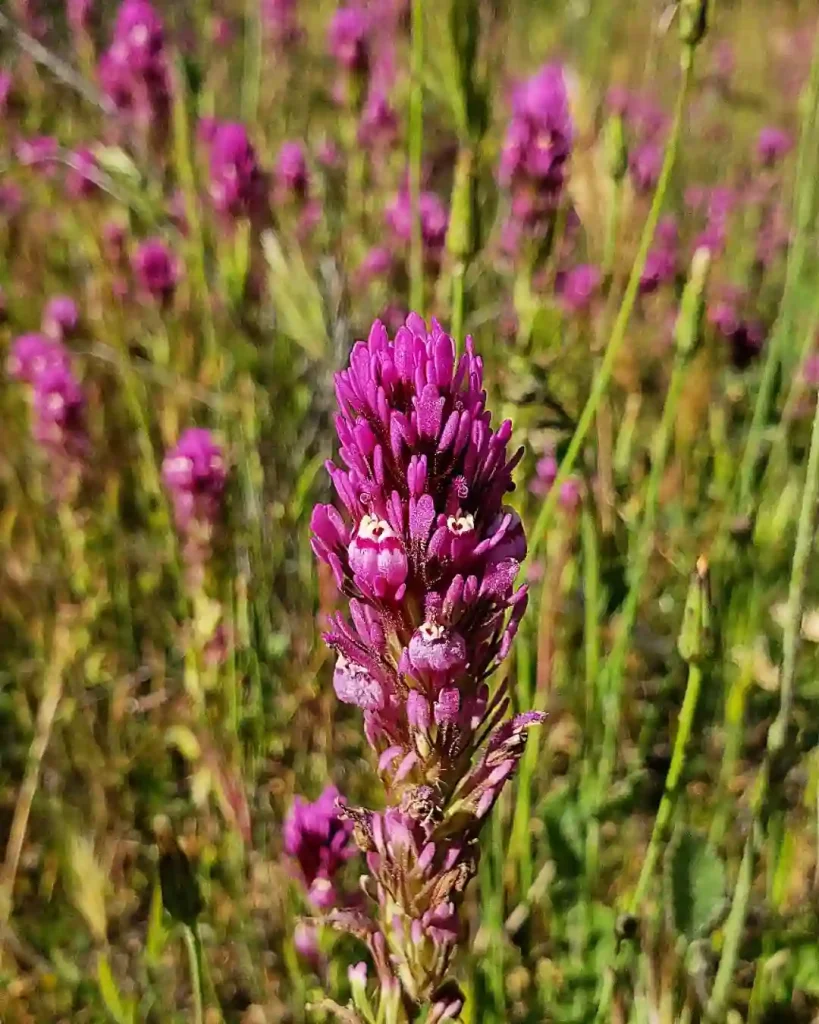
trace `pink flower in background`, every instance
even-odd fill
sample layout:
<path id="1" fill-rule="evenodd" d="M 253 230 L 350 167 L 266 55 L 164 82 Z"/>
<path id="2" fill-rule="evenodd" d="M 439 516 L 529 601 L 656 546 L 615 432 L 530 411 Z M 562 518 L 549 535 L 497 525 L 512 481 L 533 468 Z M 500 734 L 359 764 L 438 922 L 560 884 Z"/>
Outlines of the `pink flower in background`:
<path id="1" fill-rule="evenodd" d="M 353 823 L 341 817 L 338 807 L 339 791 L 331 786 L 326 788 L 315 802 L 310 803 L 300 797 L 296 797 L 284 826 L 284 843 L 286 853 L 294 859 L 307 892 L 307 897 L 316 907 L 326 910 L 338 903 L 339 897 L 335 887 L 336 877 L 343 866 L 357 852 L 352 840 Z"/>
<path id="2" fill-rule="evenodd" d="M 133 259 L 133 268 L 139 284 L 143 291 L 158 301 L 167 302 L 171 300 L 180 277 L 180 268 L 177 260 L 165 242 L 159 238 L 150 238 L 139 245 Z"/>
<path id="3" fill-rule="evenodd" d="M 68 296 L 55 296 L 47 302 L 43 315 L 42 324 L 43 333 L 61 342 L 75 332 L 79 324 L 79 310 L 74 300 Z"/>
<path id="4" fill-rule="evenodd" d="M 756 145 L 756 152 L 760 163 L 767 167 L 772 167 L 779 163 L 789 153 L 793 146 L 793 137 L 783 129 L 768 126 L 760 131 Z"/>
<path id="5" fill-rule="evenodd" d="M 223 496 L 227 480 L 227 468 L 222 448 L 215 440 L 209 430 L 202 428 L 187 428 L 180 437 L 175 447 L 166 453 L 162 467 L 162 478 L 173 504 L 177 526 L 184 532 L 199 526 L 213 527 L 221 515 Z"/>
<path id="6" fill-rule="evenodd" d="M 200 125 L 200 136 L 208 142 L 210 149 L 209 169 L 210 173 L 209 192 L 214 208 L 221 214 L 231 217 L 249 217 L 259 213 L 264 200 L 265 180 L 259 164 L 255 149 L 244 126 L 236 122 L 219 122 L 204 120 Z"/>
<path id="7" fill-rule="evenodd" d="M 565 308 L 569 311 L 575 313 L 586 311 L 591 307 L 593 301 L 598 294 L 602 281 L 602 274 L 599 268 L 591 265 L 580 265 L 566 272 L 563 276 L 560 292 L 560 300 Z"/>

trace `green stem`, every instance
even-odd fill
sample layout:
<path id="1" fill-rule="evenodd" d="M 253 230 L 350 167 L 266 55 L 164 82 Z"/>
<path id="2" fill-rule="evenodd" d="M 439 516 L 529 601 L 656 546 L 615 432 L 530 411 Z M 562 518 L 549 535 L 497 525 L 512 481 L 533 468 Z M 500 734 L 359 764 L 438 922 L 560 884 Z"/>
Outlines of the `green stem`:
<path id="1" fill-rule="evenodd" d="M 598 796 L 600 801 L 604 800 L 613 773 L 621 712 L 623 682 L 627 657 L 643 584 L 653 548 L 653 538 L 659 503 L 659 491 L 670 447 L 679 399 L 689 359 L 685 353 L 677 352 L 657 437 L 656 448 L 647 487 L 645 508 L 637 539 L 630 584 L 621 615 L 617 636 L 607 664 L 607 683 L 603 703 L 604 721 L 604 737 L 598 777 Z"/>
<path id="2" fill-rule="evenodd" d="M 463 328 L 465 316 L 465 282 L 466 264 L 464 259 L 457 259 L 452 270 L 452 300 L 451 323 L 451 335 L 457 347 L 463 343 Z"/>
<path id="3" fill-rule="evenodd" d="M 768 346 L 739 475 L 738 511 L 745 514 L 751 506 L 754 475 L 759 460 L 765 432 L 765 425 L 774 395 L 778 370 L 787 354 L 791 339 L 798 288 L 808 249 L 809 229 L 813 215 L 817 176 L 812 171 L 812 159 L 816 153 L 818 120 L 816 114 L 819 103 L 819 37 L 817 37 L 801 129 L 796 180 L 798 184 L 794 214 L 796 229 L 794 241 L 788 256 L 785 281 L 779 314 Z"/>
<path id="4" fill-rule="evenodd" d="M 411 15 L 412 40 L 411 45 L 411 83 L 409 117 L 409 182 L 412 222 L 410 258 L 410 309 L 423 316 L 424 292 L 423 243 L 420 214 L 421 172 L 423 145 L 423 99 L 422 76 L 424 50 L 423 19 L 423 0 L 412 0 Z"/>
<path id="5" fill-rule="evenodd" d="M 682 67 L 682 79 L 676 100 L 674 116 L 660 175 L 647 220 L 644 226 L 637 255 L 600 368 L 568 449 L 563 459 L 556 479 L 542 507 L 529 538 L 529 554 L 527 558 L 527 569 L 538 553 L 546 531 L 553 517 L 561 487 L 571 473 L 610 381 L 616 360 L 624 343 L 629 323 L 638 295 L 640 280 L 655 233 L 675 164 L 681 136 L 684 110 L 692 74 L 694 48 L 688 46 L 683 50 Z"/>
<path id="6" fill-rule="evenodd" d="M 796 663 L 799 646 L 803 601 L 808 561 L 813 545 L 817 499 L 819 495 L 819 399 L 817 399 L 813 422 L 810 450 L 791 571 L 783 637 L 783 657 L 780 687 L 780 701 L 778 713 L 768 732 L 767 747 L 754 798 L 754 821 L 744 849 L 739 875 L 726 927 L 722 955 L 705 1016 L 711 1021 L 722 1020 L 729 995 L 745 921 L 755 867 L 767 824 L 768 802 L 770 796 L 772 767 L 786 747 L 788 726 L 793 700 Z"/>
<path id="7" fill-rule="evenodd" d="M 201 962 L 201 947 L 197 934 L 187 925 L 182 926 L 185 944 L 187 949 L 193 1002 L 193 1024 L 204 1024 L 203 997 Z"/>
<path id="8" fill-rule="evenodd" d="M 637 916 L 658 861 L 662 844 L 668 839 L 668 829 L 672 819 L 679 793 L 686 755 L 701 690 L 703 676 L 701 666 L 695 662 L 689 665 L 688 679 L 683 703 L 680 714 L 671 763 L 665 784 L 663 796 L 653 827 L 648 849 L 642 866 L 638 882 L 629 904 L 629 913 Z"/>

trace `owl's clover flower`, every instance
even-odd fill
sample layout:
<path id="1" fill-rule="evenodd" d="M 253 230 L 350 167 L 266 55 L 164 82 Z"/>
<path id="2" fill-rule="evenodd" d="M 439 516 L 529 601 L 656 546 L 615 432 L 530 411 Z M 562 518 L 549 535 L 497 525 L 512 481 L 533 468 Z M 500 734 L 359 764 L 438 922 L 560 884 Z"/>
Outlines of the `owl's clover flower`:
<path id="1" fill-rule="evenodd" d="M 133 257 L 133 268 L 139 284 L 145 293 L 158 302 L 168 303 L 172 298 L 180 277 L 180 270 L 178 262 L 166 243 L 161 238 L 150 238 L 141 243 Z"/>
<path id="2" fill-rule="evenodd" d="M 232 218 L 250 217 L 259 212 L 265 189 L 264 176 L 260 168 L 255 150 L 243 124 L 231 122 L 207 122 L 203 120 L 201 127 L 202 137 L 208 142 L 210 149 L 209 170 L 210 174 L 209 191 L 212 203 L 217 212 Z"/>
<path id="3" fill-rule="evenodd" d="M 135 115 L 142 124 L 162 126 L 167 119 L 170 103 L 170 72 L 162 19 L 148 0 L 124 0 L 119 9 L 115 20 L 111 44 L 100 59 L 98 73 L 102 89 L 120 112 Z"/>
<path id="4" fill-rule="evenodd" d="M 284 839 L 285 851 L 296 862 L 310 902 L 319 909 L 326 910 L 336 905 L 339 899 L 335 886 L 335 878 L 343 865 L 358 852 L 352 841 L 353 824 L 341 816 L 338 805 L 340 792 L 331 786 L 326 788 L 315 802 L 310 803 L 297 796 L 284 825 Z"/>
<path id="5" fill-rule="evenodd" d="M 42 324 L 43 333 L 60 341 L 69 336 L 77 329 L 80 317 L 78 308 L 74 300 L 67 296 L 55 296 L 47 302 L 43 315 Z"/>
<path id="6" fill-rule="evenodd" d="M 501 155 L 499 175 L 501 184 L 509 190 L 511 197 L 512 218 L 530 231 L 539 232 L 554 214 L 564 187 L 569 159 L 572 151 L 574 132 L 563 69 L 558 64 L 547 64 L 520 86 L 514 94 L 512 115 Z"/>
<path id="7" fill-rule="evenodd" d="M 212 528 L 220 516 L 227 477 L 227 468 L 222 450 L 209 431 L 203 428 L 187 428 L 180 437 L 175 447 L 166 454 L 162 467 L 162 478 L 173 505 L 177 525 L 182 532 Z"/>
<path id="8" fill-rule="evenodd" d="M 354 345 L 348 367 L 336 376 L 340 463 L 327 463 L 338 505 L 317 505 L 311 521 L 314 551 L 329 567 L 348 602 L 351 621 L 337 613 L 325 638 L 337 655 L 333 684 L 339 700 L 362 709 L 365 734 L 376 755 L 389 806 L 383 813 L 341 806 L 370 870 L 365 890 L 377 904 L 375 920 L 352 910 L 329 918 L 335 926 L 352 932 L 369 943 L 383 991 L 397 983 L 409 1004 L 460 1005 L 445 976 L 463 929 L 458 909 L 466 886 L 477 870 L 479 830 L 523 752 L 528 728 L 543 718 L 535 712 L 504 721 L 509 702 L 504 683 L 491 692 L 488 679 L 508 655 L 527 602 L 526 588 L 514 584 L 527 549 L 521 519 L 504 501 L 522 452 L 507 453 L 513 426 L 507 420 L 494 429 L 485 402 L 482 362 L 469 337 L 458 360 L 453 341 L 434 320 L 430 330 L 419 316 L 411 313 L 392 340 L 377 320 L 367 340 Z"/>

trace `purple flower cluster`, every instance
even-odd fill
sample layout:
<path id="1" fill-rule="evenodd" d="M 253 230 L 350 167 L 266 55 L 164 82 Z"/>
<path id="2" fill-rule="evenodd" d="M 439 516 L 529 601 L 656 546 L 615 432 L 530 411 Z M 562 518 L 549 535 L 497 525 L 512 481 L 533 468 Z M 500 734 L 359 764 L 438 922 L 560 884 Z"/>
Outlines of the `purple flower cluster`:
<path id="1" fill-rule="evenodd" d="M 217 212 L 230 218 L 251 217 L 258 214 L 263 204 L 266 187 L 265 179 L 258 162 L 257 154 L 244 126 L 233 122 L 203 122 L 200 131 L 208 143 L 210 151 L 209 170 L 210 174 L 209 189 L 210 198 Z"/>
<path id="2" fill-rule="evenodd" d="M 281 198 L 292 198 L 301 203 L 306 200 L 309 188 L 309 175 L 305 150 L 303 144 L 297 141 L 285 141 L 279 151 L 275 168 L 275 181 L 277 190 Z"/>
<path id="3" fill-rule="evenodd" d="M 47 304 L 43 313 L 42 324 L 43 332 L 48 336 L 57 340 L 62 341 L 74 333 L 79 325 L 79 310 L 74 300 L 67 296 L 54 296 Z"/>
<path id="4" fill-rule="evenodd" d="M 770 168 L 780 163 L 793 147 L 793 138 L 787 131 L 769 125 L 761 130 L 757 139 L 756 150 L 759 162 L 764 166 Z"/>
<path id="5" fill-rule="evenodd" d="M 180 277 L 179 263 L 165 242 L 159 238 L 150 238 L 140 244 L 133 257 L 133 269 L 140 287 L 147 295 L 159 302 L 166 303 L 171 301 Z"/>
<path id="6" fill-rule="evenodd" d="M 568 161 L 572 151 L 574 132 L 563 70 L 558 64 L 550 64 L 543 67 L 531 78 L 518 87 L 514 94 L 512 116 L 501 156 L 499 181 L 511 191 L 512 219 L 530 232 L 539 232 L 553 215 L 564 186 Z"/>
<path id="7" fill-rule="evenodd" d="M 599 292 L 602 281 L 602 273 L 598 267 L 584 263 L 573 268 L 563 274 L 560 284 L 559 295 L 561 303 L 567 311 L 576 314 L 589 310 L 595 298 Z"/>
<path id="8" fill-rule="evenodd" d="M 344 807 L 359 845 L 367 854 L 379 922 L 361 916 L 334 922 L 367 938 L 381 974 L 399 980 L 408 1001 L 432 1000 L 442 984 L 459 934 L 458 903 L 477 865 L 477 833 L 522 753 L 528 727 L 542 718 L 534 713 L 503 722 L 508 703 L 504 684 L 491 693 L 488 680 L 508 654 L 527 602 L 526 588 L 514 586 L 527 547 L 521 520 L 503 501 L 523 451 L 507 455 L 513 425 L 507 420 L 493 431 L 482 382 L 483 366 L 469 337 L 458 361 L 453 341 L 434 320 L 430 331 L 420 317 L 412 313 L 391 340 L 381 322 L 374 323 L 368 341 L 355 344 L 348 367 L 336 377 L 341 465 L 327 463 L 339 505 L 317 505 L 311 521 L 314 551 L 331 569 L 348 602 L 352 622 L 337 614 L 325 639 L 337 655 L 333 684 L 338 698 L 363 710 L 365 734 L 376 755 L 390 805 L 384 814 Z"/>
<path id="9" fill-rule="evenodd" d="M 264 25 L 275 44 L 280 47 L 291 46 L 301 38 L 302 32 L 298 24 L 297 15 L 297 0 L 262 0 L 261 12 Z"/>
<path id="10" fill-rule="evenodd" d="M 164 122 L 168 115 L 170 92 L 169 69 L 163 22 L 149 0 L 124 0 L 118 11 L 114 26 L 112 42 L 100 60 L 98 72 L 102 89 L 120 111 L 135 115 L 140 123 Z"/>
<path id="11" fill-rule="evenodd" d="M 742 295 L 737 289 L 726 289 L 721 299 L 709 305 L 707 313 L 708 320 L 728 343 L 731 360 L 734 366 L 740 370 L 747 368 L 761 352 L 766 336 L 765 328 L 762 322 L 756 318 L 743 316 L 741 311 Z"/>
<path id="12" fill-rule="evenodd" d="M 719 255 L 724 251 L 727 240 L 731 217 L 738 203 L 738 194 L 728 186 L 718 186 L 711 189 L 693 188 L 686 192 L 686 204 L 695 211 L 704 209 L 706 214 L 706 226 L 694 242 L 694 249 L 706 247 L 712 254 Z"/>
<path id="13" fill-rule="evenodd" d="M 372 19 L 367 9 L 357 5 L 338 8 L 331 21 L 328 32 L 328 41 L 331 54 L 342 70 L 348 74 L 366 76 L 370 70 L 372 55 Z"/>
<path id="14" fill-rule="evenodd" d="M 661 218 L 656 230 L 653 245 L 648 253 L 640 281 L 640 290 L 642 294 L 651 294 L 664 285 L 671 284 L 676 280 L 679 270 L 679 232 L 676 220 L 672 215 Z"/>
<path id="15" fill-rule="evenodd" d="M 163 481 L 172 501 L 177 527 L 185 534 L 208 534 L 218 521 L 222 508 L 223 497 L 227 479 L 227 469 L 222 449 L 214 440 L 209 430 L 202 428 L 189 428 L 183 432 L 174 448 L 167 453 L 163 461 L 162 472 Z"/>
<path id="16" fill-rule="evenodd" d="M 341 817 L 339 810 L 339 791 L 331 786 L 326 788 L 315 802 L 310 803 L 299 797 L 296 798 L 285 823 L 284 836 L 285 851 L 297 864 L 310 901 L 317 908 L 326 910 L 340 902 L 334 882 L 340 869 L 357 851 L 352 841 L 353 823 Z"/>
<path id="17" fill-rule="evenodd" d="M 424 191 L 419 198 L 419 213 L 425 260 L 436 267 L 441 261 L 445 246 L 449 218 L 446 206 L 434 192 Z M 393 234 L 395 241 L 403 246 L 410 244 L 412 232 L 412 206 L 409 191 L 405 189 L 400 192 L 386 211 L 386 221 Z"/>
<path id="18" fill-rule="evenodd" d="M 17 338 L 12 346 L 7 366 L 10 377 L 30 386 L 33 417 L 32 432 L 35 439 L 45 450 L 51 460 L 56 482 L 64 478 L 72 467 L 76 468 L 87 449 L 87 437 L 85 427 L 85 401 L 81 387 L 72 370 L 69 352 L 61 342 L 40 334 L 27 334 Z"/>

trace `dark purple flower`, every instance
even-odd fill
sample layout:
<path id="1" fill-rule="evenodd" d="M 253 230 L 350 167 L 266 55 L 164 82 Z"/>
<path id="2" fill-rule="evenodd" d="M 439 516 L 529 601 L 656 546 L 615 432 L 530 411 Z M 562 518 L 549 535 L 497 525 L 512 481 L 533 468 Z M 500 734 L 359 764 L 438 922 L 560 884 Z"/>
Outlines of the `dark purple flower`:
<path id="1" fill-rule="evenodd" d="M 69 366 L 68 352 L 59 342 L 40 334 L 33 333 L 20 336 L 12 344 L 7 364 L 8 373 L 14 379 L 33 385 L 44 372 L 56 366 Z"/>
<path id="2" fill-rule="evenodd" d="M 679 267 L 679 233 L 676 220 L 673 216 L 666 216 L 659 222 L 654 239 L 654 243 L 648 254 L 640 281 L 640 290 L 642 294 L 648 294 L 667 284 L 672 284 L 677 278 Z"/>
<path id="3" fill-rule="evenodd" d="M 7 113 L 13 86 L 13 77 L 10 71 L 0 70 L 0 117 L 4 117 Z"/>
<path id="4" fill-rule="evenodd" d="M 397 115 L 386 94 L 380 88 L 372 87 L 369 92 L 360 117 L 358 129 L 358 140 L 361 145 L 370 148 L 387 149 L 395 143 L 398 133 L 398 122 Z"/>
<path id="5" fill-rule="evenodd" d="M 302 34 L 297 22 L 297 0 L 262 0 L 262 16 L 265 27 L 276 44 L 280 46 L 291 45 L 299 40 Z"/>
<path id="6" fill-rule="evenodd" d="M 158 238 L 152 238 L 143 242 L 138 248 L 133 259 L 133 267 L 141 288 L 155 300 L 165 302 L 170 301 L 176 288 L 180 275 L 179 266 L 176 259 L 164 241 Z"/>
<path id="7" fill-rule="evenodd" d="M 170 84 L 164 28 L 161 18 L 148 0 L 124 0 L 119 9 L 115 21 L 111 44 L 100 60 L 98 71 L 101 87 L 120 111 L 136 114 L 140 121 L 149 124 L 153 122 L 164 123 L 168 114 L 170 95 Z"/>
<path id="8" fill-rule="evenodd" d="M 549 453 L 541 458 L 537 463 L 535 470 L 535 477 L 529 488 L 532 494 L 538 497 L 545 497 L 551 489 L 557 476 L 558 470 L 558 463 L 553 453 Z"/>
<path id="9" fill-rule="evenodd" d="M 163 482 L 172 499 L 177 525 L 184 530 L 196 523 L 214 525 L 221 512 L 223 495 L 227 479 L 227 468 L 222 450 L 208 429 L 200 428 L 189 428 L 182 433 L 176 446 L 165 455 L 162 467 Z"/>
<path id="10" fill-rule="evenodd" d="M 635 189 L 642 194 L 653 192 L 658 183 L 663 161 L 663 148 L 660 144 L 653 142 L 646 142 L 636 147 L 629 155 L 629 169 Z"/>
<path id="11" fill-rule="evenodd" d="M 86 33 L 90 29 L 94 8 L 94 0 L 67 0 L 66 6 L 67 18 L 69 24 L 73 31 L 78 34 Z"/>
<path id="12" fill-rule="evenodd" d="M 574 133 L 563 70 L 559 65 L 551 64 L 544 67 L 516 90 L 513 99 L 513 111 L 501 157 L 499 176 L 502 185 L 509 189 L 512 195 L 513 216 L 529 228 L 539 228 L 555 209 L 564 186 L 567 165 L 572 149 Z"/>
<path id="13" fill-rule="evenodd" d="M 590 265 L 580 265 L 569 270 L 563 277 L 560 299 L 565 308 L 570 312 L 577 313 L 588 310 L 599 291 L 602 280 L 601 271 L 597 267 Z"/>
<path id="14" fill-rule="evenodd" d="M 743 317 L 739 306 L 742 296 L 735 290 L 729 290 L 722 299 L 709 305 L 707 312 L 708 320 L 729 344 L 731 359 L 734 366 L 740 370 L 747 368 L 761 352 L 765 339 L 765 327 L 758 319 Z"/>
<path id="15" fill-rule="evenodd" d="M 289 141 L 282 144 L 278 156 L 275 169 L 275 176 L 276 184 L 281 194 L 301 199 L 306 197 L 309 184 L 309 176 L 305 151 L 303 145 L 296 141 Z"/>
<path id="16" fill-rule="evenodd" d="M 258 209 L 264 192 L 264 179 L 258 163 L 256 152 L 243 125 L 231 122 L 209 124 L 203 122 L 199 129 L 203 137 L 209 137 L 210 151 L 210 177 L 209 192 L 215 209 L 220 213 L 232 217 L 249 216 Z"/>
<path id="17" fill-rule="evenodd" d="M 357 276 L 360 283 L 367 284 L 373 280 L 386 278 L 393 266 L 394 260 L 391 250 L 384 246 L 374 246 L 367 254 L 358 269 Z"/>
<path id="18" fill-rule="evenodd" d="M 54 164 L 59 155 L 59 144 L 53 136 L 39 136 L 19 140 L 15 148 L 16 155 L 21 164 L 28 166 L 44 168 L 49 175 L 54 172 Z"/>
<path id="19" fill-rule="evenodd" d="M 768 126 L 762 129 L 759 134 L 756 146 L 757 157 L 762 164 L 767 167 L 772 167 L 780 162 L 791 151 L 793 144 L 793 137 L 783 129 Z"/>
<path id="20" fill-rule="evenodd" d="M 310 803 L 297 796 L 284 825 L 284 844 L 286 853 L 296 861 L 310 901 L 319 908 L 328 909 L 339 901 L 334 882 L 340 869 L 357 852 L 351 840 L 354 825 L 340 816 L 338 808 L 339 792 L 334 786 L 326 787 L 316 802 Z"/>
<path id="21" fill-rule="evenodd" d="M 98 191 L 99 170 L 97 162 L 92 151 L 86 147 L 81 147 L 70 153 L 69 164 L 66 174 L 66 190 L 69 196 L 74 199 L 91 196 Z"/>
<path id="22" fill-rule="evenodd" d="M 45 334 L 59 341 L 63 340 L 75 331 L 79 323 L 79 310 L 74 300 L 67 296 L 55 296 L 47 302 L 43 315 L 42 329 Z"/>
<path id="23" fill-rule="evenodd" d="M 422 239 L 426 258 L 433 263 L 439 262 L 443 254 L 448 226 L 448 211 L 436 193 L 425 191 L 419 196 L 419 211 Z M 386 212 L 387 223 L 399 242 L 409 244 L 412 236 L 412 208 L 410 194 L 407 190 L 400 192 Z"/>
<path id="24" fill-rule="evenodd" d="M 51 449 L 65 453 L 78 454 L 85 443 L 84 414 L 85 403 L 82 389 L 73 374 L 67 358 L 54 363 L 42 371 L 35 379 L 33 388 L 34 436 L 39 443 Z"/>
<path id="25" fill-rule="evenodd" d="M 369 71 L 371 56 L 371 20 L 369 12 L 364 7 L 354 6 L 338 8 L 331 21 L 328 34 L 330 52 L 341 68 L 350 73 L 365 74 Z"/>

